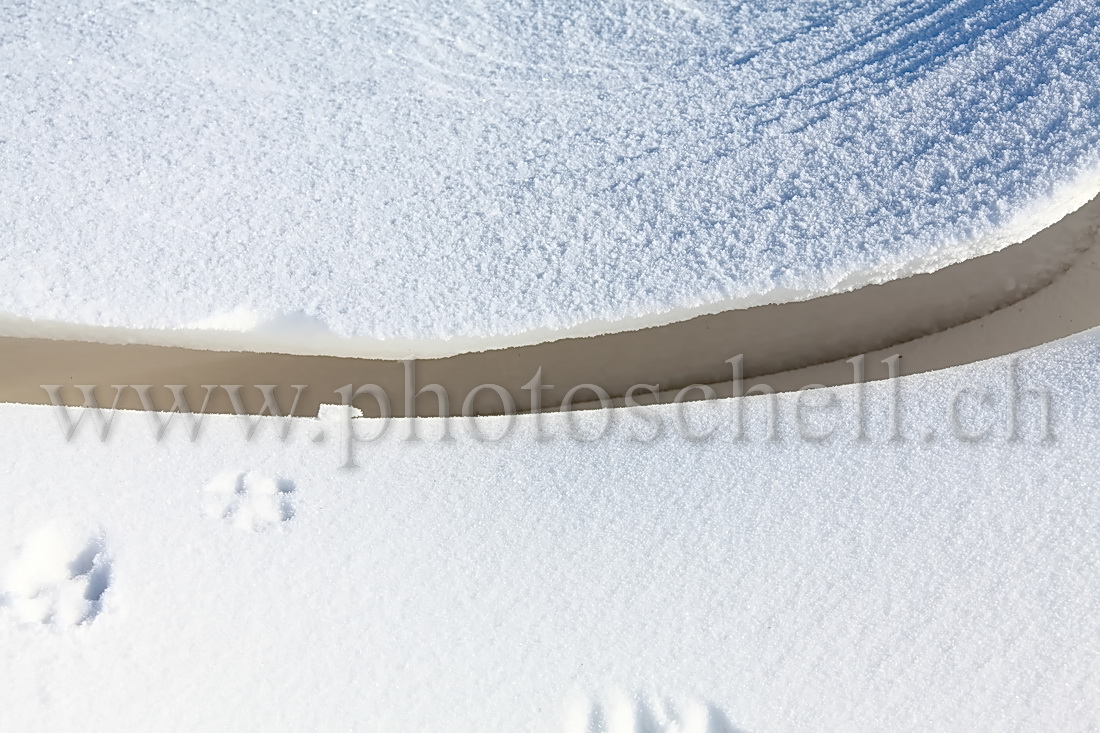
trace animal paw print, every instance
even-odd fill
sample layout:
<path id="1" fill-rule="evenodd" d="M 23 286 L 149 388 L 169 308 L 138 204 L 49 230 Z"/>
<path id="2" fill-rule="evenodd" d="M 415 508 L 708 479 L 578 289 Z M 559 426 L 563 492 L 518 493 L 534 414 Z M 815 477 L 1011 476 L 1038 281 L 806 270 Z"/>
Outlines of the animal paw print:
<path id="1" fill-rule="evenodd" d="M 294 513 L 292 497 L 295 488 L 293 483 L 285 479 L 273 478 L 254 472 L 228 472 L 216 477 L 204 487 L 204 508 L 207 516 L 217 517 L 230 522 L 239 529 L 254 532 L 261 532 L 291 519 Z"/>
<path id="2" fill-rule="evenodd" d="M 54 521 L 28 536 L 6 574 L 4 592 L 0 599 L 22 622 L 48 625 L 58 629 L 86 625 L 96 618 L 102 609 L 102 599 L 111 582 L 111 562 L 103 535 L 83 535 Z"/>
<path id="3" fill-rule="evenodd" d="M 737 733 L 728 718 L 716 707 L 704 701 L 691 699 L 677 701 L 639 695 L 630 695 L 617 690 L 611 690 L 595 699 L 580 698 L 568 707 L 564 733 Z"/>

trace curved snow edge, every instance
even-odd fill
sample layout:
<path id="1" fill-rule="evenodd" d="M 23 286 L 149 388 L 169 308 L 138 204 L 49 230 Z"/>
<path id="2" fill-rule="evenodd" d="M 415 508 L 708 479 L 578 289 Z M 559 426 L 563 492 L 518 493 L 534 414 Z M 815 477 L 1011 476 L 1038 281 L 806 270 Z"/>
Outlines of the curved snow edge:
<path id="1" fill-rule="evenodd" d="M 904 265 L 889 265 L 835 277 L 832 287 L 809 291 L 778 288 L 755 296 L 734 298 L 611 321 L 594 319 L 568 328 L 541 328 L 511 335 L 480 337 L 463 336 L 437 340 L 381 339 L 364 336 L 346 337 L 331 332 L 324 323 L 300 313 L 267 316 L 243 310 L 209 318 L 194 327 L 162 329 L 108 327 L 73 322 L 29 319 L 0 313 L 0 336 L 100 343 L 182 347 L 204 350 L 381 359 L 386 360 L 442 358 L 461 354 L 528 346 L 565 339 L 600 336 L 663 326 L 721 312 L 814 299 L 936 271 L 964 261 L 991 254 L 1024 241 L 1080 209 L 1100 193 L 1100 161 L 1073 182 L 1063 186 L 1051 196 L 1022 210 L 998 231 L 967 243 L 947 244 L 939 254 L 917 258 Z"/>

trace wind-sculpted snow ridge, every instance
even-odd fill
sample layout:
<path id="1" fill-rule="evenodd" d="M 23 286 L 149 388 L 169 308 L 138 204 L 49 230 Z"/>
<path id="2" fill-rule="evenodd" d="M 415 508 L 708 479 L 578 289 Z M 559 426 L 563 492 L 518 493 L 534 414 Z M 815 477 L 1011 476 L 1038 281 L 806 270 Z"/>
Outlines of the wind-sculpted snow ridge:
<path id="1" fill-rule="evenodd" d="M 192 346 L 187 329 L 270 333 L 265 349 L 307 341 L 360 356 L 437 355 L 649 326 L 727 309 L 806 298 L 933 269 L 1019 242 L 1084 204 L 1100 190 L 1100 6 L 1091 0 L 912 0 L 905 2 L 592 2 L 569 4 L 461 2 L 302 5 L 258 0 L 160 5 L 53 1 L 0 7 L 0 332 L 43 326 L 42 336 L 78 338 L 86 326 L 125 331 L 132 340 L 174 329 Z"/>

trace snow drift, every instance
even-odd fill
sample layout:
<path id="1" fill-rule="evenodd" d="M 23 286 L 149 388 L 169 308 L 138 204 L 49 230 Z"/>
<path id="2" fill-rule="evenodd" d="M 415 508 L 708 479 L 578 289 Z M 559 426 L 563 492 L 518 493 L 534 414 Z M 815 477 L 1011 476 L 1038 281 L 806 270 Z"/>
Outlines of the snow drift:
<path id="1" fill-rule="evenodd" d="M 613 1 L 557 5 L 485 2 L 309 5 L 240 0 L 215 6 L 52 2 L 0 8 L 0 311 L 14 321 L 67 323 L 63 337 L 79 337 L 81 326 L 142 330 L 206 328 L 275 333 L 289 345 L 311 337 L 366 357 L 399 347 L 406 355 L 433 356 L 653 325 L 746 305 L 802 299 L 944 266 L 1024 239 L 1079 207 L 1100 190 L 1100 7 L 1088 0 L 912 0 L 900 3 Z"/>

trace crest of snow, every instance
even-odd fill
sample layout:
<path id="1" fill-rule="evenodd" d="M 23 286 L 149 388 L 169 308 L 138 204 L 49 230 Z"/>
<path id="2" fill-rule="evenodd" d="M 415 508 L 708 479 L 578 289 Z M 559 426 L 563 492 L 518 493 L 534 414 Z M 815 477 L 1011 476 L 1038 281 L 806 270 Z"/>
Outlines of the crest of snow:
<path id="1" fill-rule="evenodd" d="M 235 332 L 259 333 L 248 348 L 423 356 L 652 325 L 724 309 L 803 298 L 935 268 L 1020 241 L 1100 192 L 1100 7 L 1093 0 L 725 3 L 616 0 L 559 4 L 451 1 L 310 5 L 293 2 L 131 4 L 49 1 L 0 9 L 0 333 L 23 332 L 96 338 L 223 346 Z"/>

